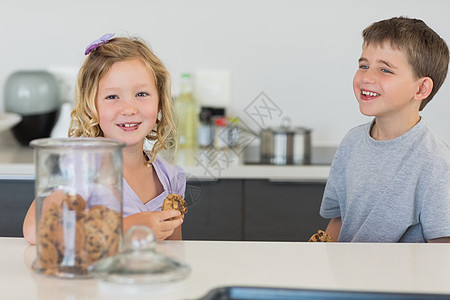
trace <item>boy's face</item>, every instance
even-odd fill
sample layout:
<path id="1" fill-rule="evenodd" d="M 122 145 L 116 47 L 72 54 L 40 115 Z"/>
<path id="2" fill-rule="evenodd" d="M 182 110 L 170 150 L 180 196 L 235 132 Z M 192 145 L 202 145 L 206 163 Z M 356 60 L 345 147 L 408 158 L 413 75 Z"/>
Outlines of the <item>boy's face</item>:
<path id="1" fill-rule="evenodd" d="M 415 77 L 411 66 L 404 51 L 393 49 L 387 44 L 379 46 L 370 44 L 365 46 L 359 61 L 359 67 L 354 77 L 353 84 L 354 93 L 358 101 L 361 113 L 368 116 L 374 116 L 378 119 L 385 119 L 398 120 L 399 118 L 408 119 L 418 116 L 418 111 L 420 104 L 414 97 L 420 86 L 420 79 Z"/>

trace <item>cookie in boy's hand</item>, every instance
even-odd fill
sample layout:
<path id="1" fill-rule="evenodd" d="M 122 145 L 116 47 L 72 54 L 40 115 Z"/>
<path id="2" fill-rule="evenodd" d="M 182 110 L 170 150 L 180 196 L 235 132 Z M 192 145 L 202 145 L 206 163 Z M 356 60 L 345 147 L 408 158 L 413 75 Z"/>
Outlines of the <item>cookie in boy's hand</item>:
<path id="1" fill-rule="evenodd" d="M 308 242 L 333 242 L 332 238 L 324 231 L 322 230 L 318 230 L 318 232 L 311 236 L 311 237 Z"/>
<path id="2" fill-rule="evenodd" d="M 188 212 L 187 208 L 187 204 L 183 197 L 177 194 L 169 194 L 164 201 L 162 206 L 162 210 L 179 210 L 181 213 L 181 218 L 184 218 L 184 214 Z M 173 220 L 177 218 L 178 217 L 174 217 L 167 220 Z"/>

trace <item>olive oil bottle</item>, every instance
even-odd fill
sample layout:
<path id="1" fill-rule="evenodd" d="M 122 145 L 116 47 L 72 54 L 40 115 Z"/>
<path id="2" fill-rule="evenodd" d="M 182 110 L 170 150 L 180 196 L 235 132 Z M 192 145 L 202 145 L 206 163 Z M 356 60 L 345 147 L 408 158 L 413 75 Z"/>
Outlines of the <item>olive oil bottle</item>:
<path id="1" fill-rule="evenodd" d="M 191 74 L 187 73 L 183 73 L 181 77 L 181 83 L 179 96 L 175 100 L 175 106 L 177 126 L 177 131 L 179 139 L 179 143 L 178 144 L 181 149 L 188 149 L 196 147 L 197 141 L 197 118 L 198 114 L 197 109 L 197 104 L 194 98 L 193 93 L 193 82 Z"/>

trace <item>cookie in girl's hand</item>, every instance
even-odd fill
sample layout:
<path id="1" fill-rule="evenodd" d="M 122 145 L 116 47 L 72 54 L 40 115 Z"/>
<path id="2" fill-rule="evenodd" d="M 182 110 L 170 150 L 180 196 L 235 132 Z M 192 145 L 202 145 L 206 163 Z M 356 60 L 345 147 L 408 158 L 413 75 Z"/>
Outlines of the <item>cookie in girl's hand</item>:
<path id="1" fill-rule="evenodd" d="M 184 218 L 184 214 L 188 212 L 187 208 L 187 204 L 183 197 L 177 194 L 169 194 L 164 201 L 162 206 L 162 210 L 179 210 L 181 213 L 181 218 Z M 178 217 L 174 217 L 167 220 L 173 220 L 177 218 Z"/>

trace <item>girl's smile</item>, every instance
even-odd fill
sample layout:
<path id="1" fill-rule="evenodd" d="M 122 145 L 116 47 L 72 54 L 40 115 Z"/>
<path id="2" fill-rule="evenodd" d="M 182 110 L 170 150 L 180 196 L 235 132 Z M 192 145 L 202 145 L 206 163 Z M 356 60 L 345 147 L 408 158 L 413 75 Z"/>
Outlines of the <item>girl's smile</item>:
<path id="1" fill-rule="evenodd" d="M 132 131 L 137 130 L 141 122 L 137 123 L 123 123 L 117 124 L 118 127 L 125 131 Z"/>

